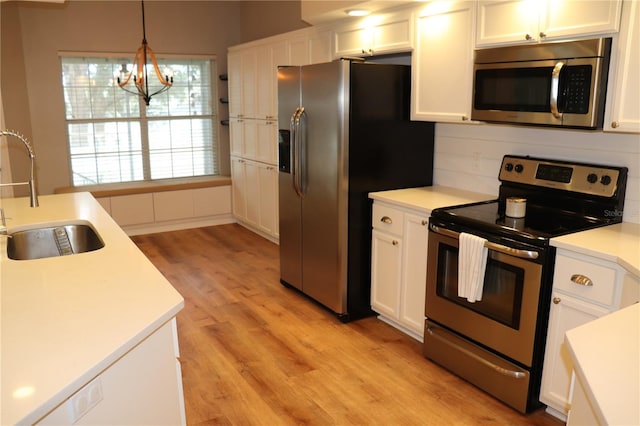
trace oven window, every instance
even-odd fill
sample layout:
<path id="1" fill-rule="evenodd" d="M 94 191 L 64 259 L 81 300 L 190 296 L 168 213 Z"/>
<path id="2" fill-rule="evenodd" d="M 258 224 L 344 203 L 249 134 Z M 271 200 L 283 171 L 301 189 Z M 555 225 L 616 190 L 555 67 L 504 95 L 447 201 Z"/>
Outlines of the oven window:
<path id="1" fill-rule="evenodd" d="M 488 257 L 482 296 L 482 300 L 474 303 L 467 302 L 465 298 L 458 297 L 457 293 L 458 271 L 458 248 L 441 243 L 438 250 L 437 287 L 436 292 L 438 296 L 506 325 L 514 329 L 519 329 L 524 278 L 524 270 L 520 268 L 492 259 L 490 251 Z"/>

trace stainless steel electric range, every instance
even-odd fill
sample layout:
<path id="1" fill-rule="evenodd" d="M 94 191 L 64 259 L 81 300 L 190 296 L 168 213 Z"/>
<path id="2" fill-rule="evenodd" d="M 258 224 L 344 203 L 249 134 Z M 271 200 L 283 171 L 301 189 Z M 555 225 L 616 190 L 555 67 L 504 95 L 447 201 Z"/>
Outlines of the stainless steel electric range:
<path id="1" fill-rule="evenodd" d="M 555 249 L 549 245 L 550 239 L 557 236 L 621 222 L 627 177 L 627 168 L 507 155 L 503 159 L 499 174 L 500 186 L 498 199 L 490 201 L 436 209 L 432 212 L 429 224 L 428 262 L 425 313 L 424 355 L 523 413 L 528 412 L 542 405 L 538 400 L 549 312 L 555 255 Z M 466 266 L 468 255 L 461 256 L 461 241 L 469 239 L 469 234 L 486 247 L 480 301 L 459 294 L 459 268 Z"/>

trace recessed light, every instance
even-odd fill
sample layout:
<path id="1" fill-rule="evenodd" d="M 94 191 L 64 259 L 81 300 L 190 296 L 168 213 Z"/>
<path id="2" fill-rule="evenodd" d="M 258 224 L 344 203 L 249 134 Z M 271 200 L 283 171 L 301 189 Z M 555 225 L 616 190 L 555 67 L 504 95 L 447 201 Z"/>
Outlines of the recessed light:
<path id="1" fill-rule="evenodd" d="M 355 17 L 359 17 L 366 16 L 370 14 L 370 11 L 365 9 L 350 9 L 345 11 L 347 15 Z"/>

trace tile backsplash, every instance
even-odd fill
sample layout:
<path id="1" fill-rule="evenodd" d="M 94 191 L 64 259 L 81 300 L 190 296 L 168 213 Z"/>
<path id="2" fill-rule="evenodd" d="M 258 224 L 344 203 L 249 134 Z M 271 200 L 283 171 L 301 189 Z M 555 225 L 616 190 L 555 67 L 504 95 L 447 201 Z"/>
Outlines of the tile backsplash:
<path id="1" fill-rule="evenodd" d="M 502 159 L 505 154 L 528 155 L 536 157 L 617 166 L 625 166 L 629 169 L 623 221 L 628 222 L 640 223 L 640 135 L 607 133 L 600 131 L 590 131 L 481 124 L 436 124 L 434 168 L 434 184 L 450 186 L 473 191 L 497 195 L 500 183 L 497 178 Z"/>

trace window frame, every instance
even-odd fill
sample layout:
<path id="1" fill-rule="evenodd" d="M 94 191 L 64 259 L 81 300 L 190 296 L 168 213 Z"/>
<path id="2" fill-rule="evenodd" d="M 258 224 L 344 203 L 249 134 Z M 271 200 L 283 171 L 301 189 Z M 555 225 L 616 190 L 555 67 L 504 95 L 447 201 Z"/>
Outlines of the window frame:
<path id="1" fill-rule="evenodd" d="M 147 115 L 147 106 L 140 96 L 120 90 L 128 96 L 136 96 L 138 101 L 139 116 L 134 117 L 69 119 L 66 112 L 67 106 L 64 94 L 65 88 L 63 80 L 61 83 L 63 109 L 65 113 L 64 119 L 70 184 L 72 187 L 81 188 L 85 186 L 118 185 L 128 185 L 139 183 L 162 181 L 166 182 L 196 180 L 204 178 L 221 176 L 220 169 L 220 155 L 221 151 L 219 115 L 217 77 L 217 55 L 187 54 L 155 54 L 159 61 L 169 61 L 173 59 L 177 61 L 202 60 L 209 60 L 210 90 L 210 113 L 198 115 Z M 73 158 L 71 152 L 71 143 L 69 129 L 69 123 L 88 124 L 114 121 L 120 123 L 134 122 L 139 124 L 142 162 L 142 179 L 79 184 L 74 183 Z M 212 130 L 212 157 L 213 173 L 187 176 L 165 177 L 151 178 L 151 154 L 149 140 L 149 123 L 156 121 L 165 121 L 169 123 L 175 120 L 196 119 L 201 119 L 211 120 Z M 79 52 L 59 51 L 60 78 L 63 79 L 63 58 L 101 59 L 99 58 L 112 59 L 133 59 L 132 53 L 104 52 Z"/>

